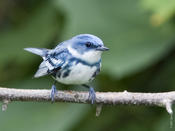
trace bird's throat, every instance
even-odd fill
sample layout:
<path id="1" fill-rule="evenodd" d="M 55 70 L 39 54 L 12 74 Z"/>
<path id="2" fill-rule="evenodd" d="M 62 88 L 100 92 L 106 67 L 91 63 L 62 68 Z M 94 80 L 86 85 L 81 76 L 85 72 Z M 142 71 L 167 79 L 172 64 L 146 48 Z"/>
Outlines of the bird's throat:
<path id="1" fill-rule="evenodd" d="M 81 54 L 77 51 L 71 47 L 68 47 L 69 52 L 75 57 L 82 60 L 88 62 L 86 63 L 92 64 L 98 62 L 101 58 L 101 53 L 103 52 L 94 50 L 86 52 L 85 52 L 82 54 Z"/>

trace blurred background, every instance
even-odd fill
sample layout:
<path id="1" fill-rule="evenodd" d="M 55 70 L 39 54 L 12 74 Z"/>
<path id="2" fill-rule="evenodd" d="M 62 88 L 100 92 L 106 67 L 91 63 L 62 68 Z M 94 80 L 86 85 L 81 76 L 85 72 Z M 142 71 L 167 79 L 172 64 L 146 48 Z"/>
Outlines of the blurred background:
<path id="1" fill-rule="evenodd" d="M 41 0 L 0 0 L 0 86 L 3 87 L 13 88 L 50 89 L 54 80 L 50 77 L 46 77 L 35 79 L 32 78 L 42 60 L 41 58 L 23 50 L 26 47 L 31 47 L 52 48 L 62 41 L 70 38 L 75 35 L 83 33 L 89 33 L 99 36 L 104 42 L 106 46 L 110 48 L 110 51 L 103 53 L 102 70 L 100 74 L 92 84 L 96 91 L 122 91 L 126 90 L 132 92 L 163 92 L 175 90 L 175 1 L 171 0 L 106 0 Z M 52 103 L 20 102 L 12 102 L 8 107 L 6 112 L 0 111 L 0 130 L 3 131 L 59 131 L 87 131 L 91 130 L 98 131 L 112 131 L 116 130 L 121 131 L 170 131 L 175 129 L 175 123 L 173 128 L 170 128 L 170 117 L 164 108 L 156 107 L 134 106 L 104 106 L 101 115 L 98 117 L 95 116 L 95 106 L 80 104 L 58 103 L 50 104 Z M 65 86 L 58 83 L 57 88 L 61 90 L 85 90 L 79 87 Z"/>

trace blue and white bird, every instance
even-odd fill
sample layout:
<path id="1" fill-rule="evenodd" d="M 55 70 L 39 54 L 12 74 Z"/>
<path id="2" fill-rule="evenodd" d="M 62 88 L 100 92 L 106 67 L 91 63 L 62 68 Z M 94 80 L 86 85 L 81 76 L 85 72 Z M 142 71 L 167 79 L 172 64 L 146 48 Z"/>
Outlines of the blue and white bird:
<path id="1" fill-rule="evenodd" d="M 107 51 L 108 49 L 109 48 L 105 47 L 102 40 L 96 36 L 89 34 L 81 34 L 76 36 L 75 36 L 70 39 L 63 42 L 58 45 L 53 49 L 37 48 L 25 48 L 25 50 L 40 56 L 44 59 L 43 60 L 34 76 L 36 78 L 41 77 L 46 75 L 50 75 L 57 81 L 64 84 L 77 85 L 82 85 L 85 87 L 89 88 L 89 99 L 93 105 L 96 98 L 95 92 L 93 88 L 92 87 L 87 85 L 87 83 L 88 83 L 94 79 L 96 75 L 100 72 L 101 64 L 101 55 L 103 51 Z M 56 88 L 55 84 L 52 85 L 51 94 L 51 100 L 54 101 L 54 97 L 56 93 Z"/>

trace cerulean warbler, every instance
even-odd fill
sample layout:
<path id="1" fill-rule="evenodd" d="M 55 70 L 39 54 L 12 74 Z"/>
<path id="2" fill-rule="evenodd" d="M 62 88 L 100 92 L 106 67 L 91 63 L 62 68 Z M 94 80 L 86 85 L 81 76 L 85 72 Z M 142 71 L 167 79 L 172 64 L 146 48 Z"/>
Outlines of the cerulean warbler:
<path id="1" fill-rule="evenodd" d="M 95 92 L 93 88 L 87 85 L 90 81 L 94 79 L 96 75 L 100 72 L 101 64 L 101 55 L 103 51 L 107 51 L 108 49 L 109 48 L 105 47 L 101 39 L 96 36 L 89 34 L 81 34 L 63 42 L 58 45 L 53 49 L 37 48 L 25 48 L 25 50 L 31 52 L 40 56 L 44 59 L 43 60 L 39 67 L 39 68 L 34 76 L 36 78 L 47 75 L 51 75 L 55 80 L 61 83 L 65 84 L 82 85 L 89 88 L 89 99 L 93 105 L 96 98 Z M 55 84 L 52 85 L 51 94 L 51 100 L 54 101 L 54 97 L 56 92 L 56 88 Z"/>

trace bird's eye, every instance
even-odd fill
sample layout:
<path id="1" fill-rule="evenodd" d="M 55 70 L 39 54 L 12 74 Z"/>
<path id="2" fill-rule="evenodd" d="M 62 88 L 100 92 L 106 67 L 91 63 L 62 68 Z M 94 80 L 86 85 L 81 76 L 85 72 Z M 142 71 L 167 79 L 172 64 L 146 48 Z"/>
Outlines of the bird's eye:
<path id="1" fill-rule="evenodd" d="M 90 41 L 89 43 L 88 41 L 85 45 L 87 46 L 85 47 L 90 47 L 91 45 Z"/>

